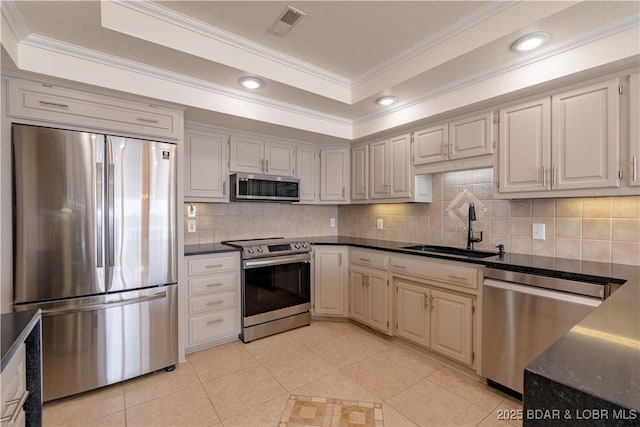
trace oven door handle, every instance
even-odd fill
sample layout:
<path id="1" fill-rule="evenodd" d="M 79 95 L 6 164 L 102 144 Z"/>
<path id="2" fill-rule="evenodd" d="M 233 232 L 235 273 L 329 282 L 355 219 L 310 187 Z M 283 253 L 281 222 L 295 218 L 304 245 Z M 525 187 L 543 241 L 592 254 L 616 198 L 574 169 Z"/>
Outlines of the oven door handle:
<path id="1" fill-rule="evenodd" d="M 263 258 L 259 259 L 247 260 L 243 261 L 243 269 L 249 269 L 258 268 L 276 265 L 288 264 L 295 263 L 309 263 L 311 258 L 309 253 L 304 254 L 285 256 L 281 256 L 269 258 Z"/>

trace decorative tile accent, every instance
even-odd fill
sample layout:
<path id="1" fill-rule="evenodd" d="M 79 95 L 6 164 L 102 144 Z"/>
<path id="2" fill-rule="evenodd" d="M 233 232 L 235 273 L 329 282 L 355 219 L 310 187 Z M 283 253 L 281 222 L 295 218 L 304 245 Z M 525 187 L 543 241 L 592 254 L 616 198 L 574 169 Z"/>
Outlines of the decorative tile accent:
<path id="1" fill-rule="evenodd" d="M 488 210 L 486 206 L 478 199 L 474 193 L 465 188 L 457 194 L 455 198 L 453 199 L 445 210 L 447 214 L 458 226 L 462 230 L 467 230 L 468 214 L 469 205 L 472 203 L 476 206 L 476 215 L 479 220 Z"/>
<path id="2" fill-rule="evenodd" d="M 378 403 L 344 400 L 320 397 L 290 395 L 281 417 L 278 427 L 383 427 L 382 403 Z"/>

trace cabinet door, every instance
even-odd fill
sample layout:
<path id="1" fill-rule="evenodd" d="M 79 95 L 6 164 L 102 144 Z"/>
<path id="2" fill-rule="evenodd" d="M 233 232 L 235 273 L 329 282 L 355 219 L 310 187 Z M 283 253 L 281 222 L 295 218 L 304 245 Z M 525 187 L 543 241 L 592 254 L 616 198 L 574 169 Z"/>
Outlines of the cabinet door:
<path id="1" fill-rule="evenodd" d="M 469 365 L 472 363 L 472 344 L 473 302 L 471 298 L 440 291 L 431 290 L 432 299 L 431 328 L 431 348 L 436 351 Z"/>
<path id="2" fill-rule="evenodd" d="M 226 146 L 227 136 L 222 134 L 199 134 L 187 132 L 186 136 L 185 157 L 186 161 L 185 176 L 185 197 L 187 201 L 191 197 L 223 200 L 227 199 L 226 186 L 227 177 Z"/>
<path id="3" fill-rule="evenodd" d="M 411 146 L 410 135 L 406 134 L 401 136 L 390 139 L 388 143 L 388 196 L 392 198 L 397 198 L 410 197 L 411 193 L 411 155 L 410 150 Z"/>
<path id="4" fill-rule="evenodd" d="M 552 189 L 575 189 L 613 187 L 618 187 L 619 101 L 619 81 L 615 79 L 557 95 L 552 97 Z"/>
<path id="5" fill-rule="evenodd" d="M 317 201 L 319 180 L 319 165 L 317 151 L 311 148 L 301 147 L 296 148 L 296 176 L 300 181 L 299 193 L 301 202 L 313 202 Z"/>
<path id="6" fill-rule="evenodd" d="M 264 145 L 263 141 L 246 138 L 242 137 L 232 136 L 230 140 L 230 172 L 240 172 L 261 174 L 265 173 L 264 164 Z"/>
<path id="7" fill-rule="evenodd" d="M 367 270 L 350 266 L 350 275 L 349 286 L 350 290 L 349 295 L 349 304 L 350 308 L 349 313 L 350 317 L 365 323 L 367 322 L 366 303 L 366 290 Z"/>
<path id="8" fill-rule="evenodd" d="M 628 93 L 630 98 L 629 111 L 629 159 L 630 168 L 629 169 L 629 177 L 628 181 L 631 186 L 640 186 L 640 73 L 635 73 L 630 76 Z"/>
<path id="9" fill-rule="evenodd" d="M 377 199 L 386 198 L 388 194 L 388 174 L 387 167 L 388 157 L 387 153 L 388 145 L 388 140 L 384 140 L 369 144 L 370 159 L 369 172 L 370 183 L 369 188 L 369 199 Z"/>
<path id="10" fill-rule="evenodd" d="M 429 308 L 430 296 L 430 290 L 424 287 L 418 286 L 399 280 L 396 281 L 397 291 L 396 311 L 397 315 L 397 335 L 401 336 L 423 346 L 429 346 L 430 342 L 430 312 Z"/>
<path id="11" fill-rule="evenodd" d="M 314 311 L 316 314 L 346 316 L 345 286 L 343 261 L 346 257 L 344 248 L 322 248 L 316 247 L 314 250 Z"/>
<path id="12" fill-rule="evenodd" d="M 351 200 L 367 200 L 368 196 L 368 145 L 363 145 L 352 149 L 351 154 Z"/>
<path id="13" fill-rule="evenodd" d="M 551 99 L 547 97 L 542 99 L 506 108 L 500 111 L 500 132 L 498 157 L 499 165 L 499 192 L 505 193 L 549 190 L 549 176 L 551 164 Z"/>
<path id="14" fill-rule="evenodd" d="M 349 149 L 337 149 L 321 150 L 321 200 L 330 201 L 345 201 L 349 200 Z"/>
<path id="15" fill-rule="evenodd" d="M 447 148 L 449 137 L 449 130 L 448 123 L 436 126 L 414 132 L 413 155 L 413 161 L 414 165 L 419 165 L 447 160 L 448 156 Z"/>
<path id="16" fill-rule="evenodd" d="M 289 145 L 267 142 L 265 145 L 265 166 L 264 164 L 265 173 L 273 175 L 294 177 L 295 161 L 295 148 Z"/>
<path id="17" fill-rule="evenodd" d="M 455 121 L 449 123 L 449 159 L 471 157 L 493 153 L 493 113 L 486 113 L 481 115 L 469 117 Z"/>
<path id="18" fill-rule="evenodd" d="M 389 310 L 388 306 L 389 302 L 389 284 L 387 275 L 385 273 L 371 270 L 367 274 L 367 283 L 366 287 L 367 301 L 366 305 L 367 309 L 367 323 L 372 326 L 388 334 L 390 333 Z"/>

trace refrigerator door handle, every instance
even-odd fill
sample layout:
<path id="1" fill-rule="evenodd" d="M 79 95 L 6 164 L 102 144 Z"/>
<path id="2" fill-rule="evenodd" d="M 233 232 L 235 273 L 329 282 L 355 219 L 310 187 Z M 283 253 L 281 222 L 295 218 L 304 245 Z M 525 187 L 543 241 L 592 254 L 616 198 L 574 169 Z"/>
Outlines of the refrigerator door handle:
<path id="1" fill-rule="evenodd" d="M 115 221 L 114 198 L 114 169 L 113 148 L 113 144 L 110 137 L 106 136 L 107 173 L 107 194 L 108 212 L 107 225 L 108 229 L 107 242 L 107 266 L 112 268 L 115 264 L 115 244 L 114 240 L 115 232 Z M 107 290 L 109 290 L 111 286 L 111 275 L 109 271 L 108 275 L 107 286 Z"/>
<path id="2" fill-rule="evenodd" d="M 103 236 L 103 226 L 104 228 L 103 219 L 104 212 L 103 191 L 103 163 L 96 163 L 96 216 L 96 266 L 101 269 L 104 265 L 104 258 L 103 249 L 104 245 Z"/>
<path id="3" fill-rule="evenodd" d="M 42 316 L 49 316 L 89 311 L 112 308 L 127 305 L 151 301 L 168 297 L 167 296 L 167 291 L 163 291 L 152 295 L 140 297 L 119 301 L 112 302 L 108 303 L 94 304 L 83 306 L 78 306 L 71 308 L 47 309 L 42 309 L 41 312 Z"/>

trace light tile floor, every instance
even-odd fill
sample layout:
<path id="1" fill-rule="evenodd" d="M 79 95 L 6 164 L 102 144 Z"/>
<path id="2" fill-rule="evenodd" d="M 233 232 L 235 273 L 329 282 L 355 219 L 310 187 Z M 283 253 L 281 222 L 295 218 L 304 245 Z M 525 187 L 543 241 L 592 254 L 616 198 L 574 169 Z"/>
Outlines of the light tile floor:
<path id="1" fill-rule="evenodd" d="M 508 426 L 522 423 L 498 419 L 498 414 L 521 409 L 521 403 L 442 363 L 397 341 L 386 339 L 354 324 L 343 322 L 315 321 L 309 326 L 245 344 L 237 341 L 187 355 L 187 361 L 178 365 L 174 372 L 162 371 L 77 396 L 44 404 L 44 426 L 268 426 L 276 427 L 290 392 L 294 394 L 382 403 L 385 426 Z"/>

